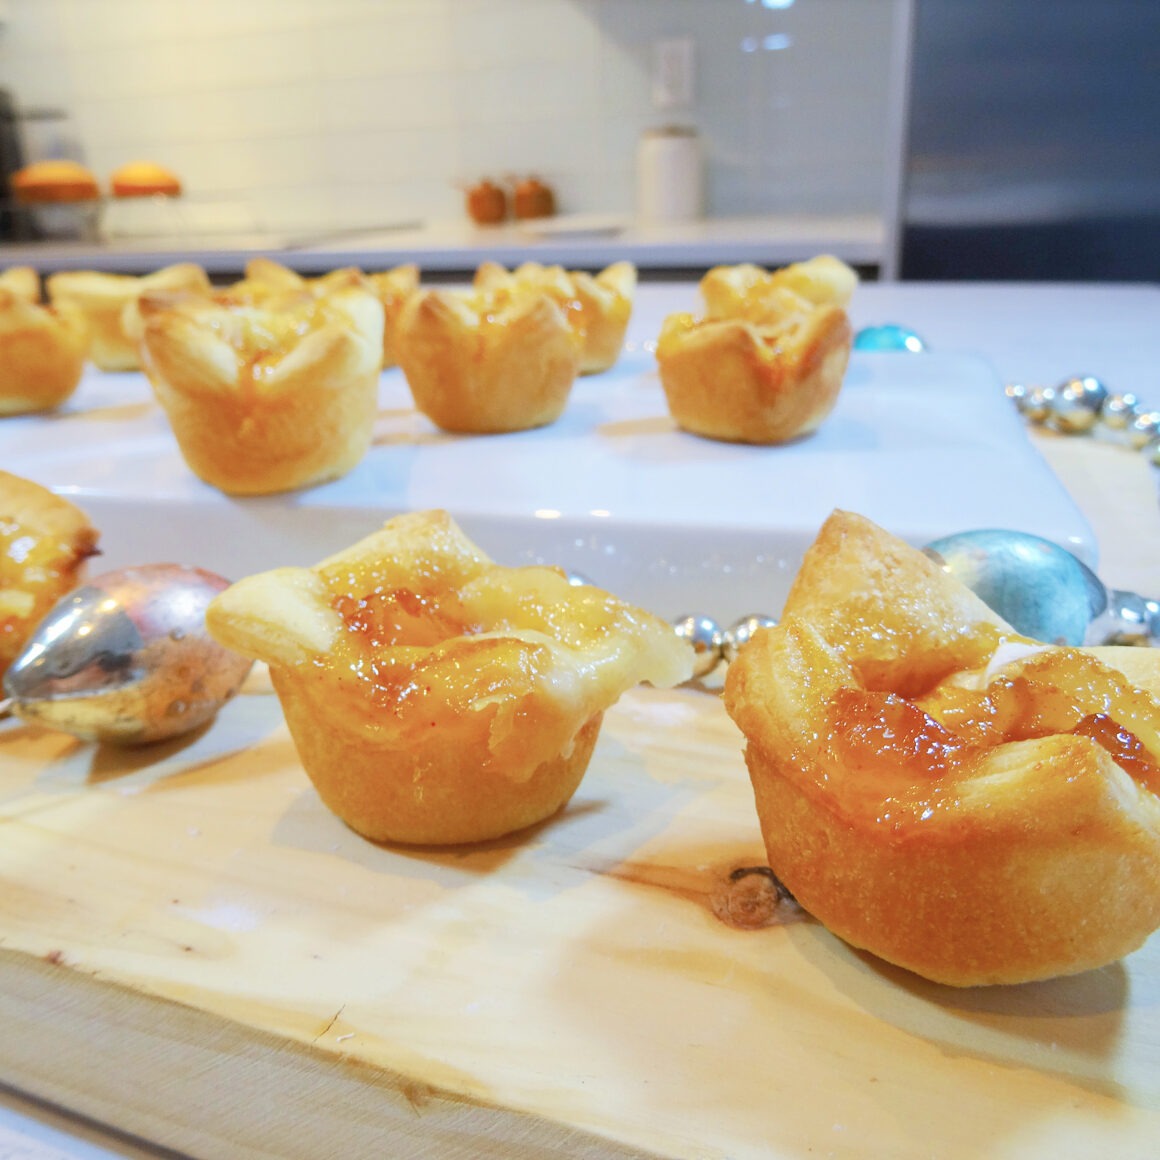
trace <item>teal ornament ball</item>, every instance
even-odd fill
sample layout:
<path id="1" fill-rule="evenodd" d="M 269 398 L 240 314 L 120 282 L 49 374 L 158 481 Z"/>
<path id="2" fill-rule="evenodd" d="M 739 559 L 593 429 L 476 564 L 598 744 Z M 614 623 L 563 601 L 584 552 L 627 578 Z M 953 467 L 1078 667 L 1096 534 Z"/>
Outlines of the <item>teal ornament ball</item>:
<path id="1" fill-rule="evenodd" d="M 1004 530 L 977 530 L 948 536 L 930 543 L 924 551 L 973 592 L 1021 634 L 1046 643 L 1082 646 L 1088 625 L 1107 608 L 1107 590 L 1095 574 L 1074 555 L 1054 543 L 1030 534 Z"/>
<path id="2" fill-rule="evenodd" d="M 896 324 L 883 324 L 864 327 L 858 331 L 853 340 L 853 346 L 856 350 L 885 352 L 894 351 L 920 353 L 926 349 L 926 344 L 919 335 L 909 328 Z"/>

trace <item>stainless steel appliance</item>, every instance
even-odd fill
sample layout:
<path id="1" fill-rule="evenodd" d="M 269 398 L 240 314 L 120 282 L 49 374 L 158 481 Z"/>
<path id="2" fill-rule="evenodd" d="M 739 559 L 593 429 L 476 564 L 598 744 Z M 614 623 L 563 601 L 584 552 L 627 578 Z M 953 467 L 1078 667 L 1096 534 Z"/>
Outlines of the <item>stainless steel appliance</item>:
<path id="1" fill-rule="evenodd" d="M 900 270 L 904 279 L 1137 280 L 1160 281 L 1160 5 L 1154 0 L 1053 0 L 915 0 L 900 231 Z"/>

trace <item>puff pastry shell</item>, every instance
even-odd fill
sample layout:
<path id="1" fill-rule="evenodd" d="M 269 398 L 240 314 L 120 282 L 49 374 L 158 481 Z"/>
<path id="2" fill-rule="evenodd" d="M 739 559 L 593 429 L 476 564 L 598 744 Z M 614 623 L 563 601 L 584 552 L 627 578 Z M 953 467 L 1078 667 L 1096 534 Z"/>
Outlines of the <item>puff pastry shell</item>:
<path id="1" fill-rule="evenodd" d="M 637 268 L 626 260 L 609 266 L 594 275 L 581 271 L 567 271 L 560 265 L 549 266 L 528 262 L 510 272 L 495 262 L 483 262 L 477 270 L 474 283 L 477 288 L 491 292 L 518 293 L 523 290 L 544 290 L 559 304 L 581 341 L 580 375 L 599 373 L 611 368 L 619 357 L 631 316 L 637 278 Z"/>
<path id="2" fill-rule="evenodd" d="M 643 680 L 666 686 L 689 677 L 692 651 L 666 623 L 593 587 L 574 588 L 557 568 L 501 568 L 468 539 L 444 511 L 399 515 L 374 534 L 312 568 L 282 568 L 242 580 L 213 601 L 206 618 L 210 633 L 225 646 L 267 662 L 304 767 L 326 805 L 357 832 L 373 840 L 426 844 L 463 843 L 495 838 L 544 820 L 563 807 L 582 780 L 604 713 L 625 690 Z"/>
<path id="3" fill-rule="evenodd" d="M 382 339 L 382 306 L 366 286 L 357 283 L 317 297 L 309 295 L 288 305 L 230 305 L 197 295 L 152 295 L 142 298 L 144 366 L 188 465 L 204 481 L 232 495 L 268 494 L 312 485 L 344 475 L 364 457 L 373 435 Z"/>
<path id="4" fill-rule="evenodd" d="M 90 359 L 100 369 L 106 371 L 133 371 L 141 368 L 139 347 L 142 329 L 137 303 L 142 295 L 162 291 L 189 291 L 209 294 L 210 284 L 204 269 L 194 263 L 179 263 L 140 277 L 91 271 L 69 271 L 50 275 L 46 281 L 47 294 L 55 307 L 68 304 L 83 313 L 88 322 L 91 336 Z"/>
<path id="5" fill-rule="evenodd" d="M 804 560 L 777 627 L 756 633 L 727 671 L 725 707 L 747 737 L 746 757 L 771 867 L 807 910 L 845 941 L 933 980 L 957 986 L 1022 982 L 1082 971 L 1109 963 L 1137 948 L 1160 923 L 1160 657 L 1150 648 L 1069 649 L 1023 639 L 932 560 L 858 516 L 839 512 L 829 518 Z"/>
<path id="6" fill-rule="evenodd" d="M 399 317 L 396 335 L 397 355 L 417 408 L 443 430 L 462 433 L 496 433 L 529 429 L 553 423 L 564 410 L 580 366 L 581 340 L 555 299 L 541 288 L 523 287 L 514 290 L 425 290 L 411 296 Z"/>
<path id="7" fill-rule="evenodd" d="M 98 534 L 82 510 L 45 488 L 21 477 L 0 470 L 0 677 L 18 656 L 29 636 L 54 604 L 81 583 L 85 561 L 95 553 Z"/>
<path id="8" fill-rule="evenodd" d="M 704 317 L 676 313 L 665 319 L 657 345 L 658 370 L 671 415 L 680 427 L 695 434 L 726 441 L 766 444 L 780 443 L 812 433 L 827 418 L 839 396 L 852 344 L 852 330 L 844 309 L 857 278 L 853 271 L 834 258 L 824 256 L 770 274 L 755 266 L 719 267 L 707 272 L 700 285 L 706 308 Z"/>
<path id="9" fill-rule="evenodd" d="M 389 368 L 397 365 L 397 334 L 399 319 L 407 302 L 419 289 L 419 267 L 413 264 L 406 264 L 384 271 L 368 274 L 367 278 L 382 302 L 384 310 L 383 368 Z"/>
<path id="10" fill-rule="evenodd" d="M 15 267 L 0 276 L 0 416 L 51 410 L 63 403 L 74 393 L 82 377 L 89 347 L 89 329 L 86 319 L 79 309 L 65 302 L 53 308 L 39 304 L 39 281 L 34 271 Z"/>

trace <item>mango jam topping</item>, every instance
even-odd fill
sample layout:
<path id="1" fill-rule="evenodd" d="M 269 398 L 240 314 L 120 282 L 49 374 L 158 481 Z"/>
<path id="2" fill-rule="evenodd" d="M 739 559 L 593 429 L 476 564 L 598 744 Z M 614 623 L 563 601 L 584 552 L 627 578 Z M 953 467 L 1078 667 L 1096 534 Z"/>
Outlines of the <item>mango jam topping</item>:
<path id="1" fill-rule="evenodd" d="M 40 621 L 64 591 L 72 586 L 72 575 L 78 564 L 77 554 L 72 543 L 52 534 L 40 534 L 11 517 L 0 516 L 0 674 L 21 651 L 31 627 Z"/>
<path id="2" fill-rule="evenodd" d="M 1160 707 L 1151 695 L 1132 686 L 1122 674 L 1079 649 L 1050 648 L 998 670 L 990 681 L 978 689 L 947 681 L 911 701 L 893 692 L 842 686 L 829 698 L 825 746 L 832 758 L 859 783 L 859 793 L 927 805 L 954 788 L 955 781 L 969 775 L 986 752 L 1002 744 L 1062 735 L 1088 738 L 1141 786 L 1160 796 Z"/>

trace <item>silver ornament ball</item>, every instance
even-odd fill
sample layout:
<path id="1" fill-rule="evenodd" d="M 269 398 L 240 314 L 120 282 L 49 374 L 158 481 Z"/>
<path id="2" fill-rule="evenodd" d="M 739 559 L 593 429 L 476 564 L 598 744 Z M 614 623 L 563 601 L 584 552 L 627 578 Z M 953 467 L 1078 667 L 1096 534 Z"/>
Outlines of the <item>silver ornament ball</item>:
<path id="1" fill-rule="evenodd" d="M 1087 630 L 1084 643 L 1091 646 L 1110 645 L 1149 646 L 1153 641 L 1153 628 L 1147 599 L 1130 592 L 1112 589 L 1108 593 L 1107 605 L 1103 612 L 1094 619 Z"/>
<path id="2" fill-rule="evenodd" d="M 1041 424 L 1045 422 L 1050 414 L 1055 398 L 1055 388 L 1049 386 L 1037 385 L 1030 388 L 1017 404 L 1024 417 L 1033 424 Z"/>
<path id="3" fill-rule="evenodd" d="M 762 629 L 775 626 L 776 619 L 760 614 L 750 614 L 741 618 L 724 631 L 722 654 L 727 663 L 732 664 L 739 652 L 749 641 L 756 632 Z"/>
<path id="4" fill-rule="evenodd" d="M 1 686 L 15 715 L 86 740 L 134 746 L 181 736 L 206 724 L 237 693 L 253 662 L 219 645 L 205 629 L 205 609 L 230 582 L 204 569 L 173 564 L 151 564 L 96 575 L 53 606 L 6 673 Z"/>
<path id="5" fill-rule="evenodd" d="M 1160 434 L 1160 411 L 1141 411 L 1127 424 L 1126 431 L 1128 443 L 1133 449 L 1142 450 L 1154 439 Z"/>
<path id="6" fill-rule="evenodd" d="M 678 618 L 672 624 L 677 635 L 692 644 L 694 652 L 693 678 L 702 678 L 712 672 L 722 658 L 723 634 L 718 624 L 711 617 L 700 614 L 688 614 Z"/>
<path id="7" fill-rule="evenodd" d="M 1004 390 L 1006 396 L 1021 412 L 1023 403 L 1027 396 L 1029 389 L 1025 384 L 1019 383 L 1009 383 L 1005 385 Z"/>
<path id="8" fill-rule="evenodd" d="M 1109 430 L 1124 431 L 1139 412 L 1140 402 L 1136 395 L 1127 392 L 1109 394 L 1102 404 L 1100 411 L 1100 420 Z"/>
<path id="9" fill-rule="evenodd" d="M 1093 618 L 1103 612 L 1107 603 L 1106 589 L 1090 569 L 1065 549 L 1040 537 L 1011 530 L 986 529 L 949 535 L 928 545 L 925 550 L 942 567 L 970 589 L 1018 631 L 1039 641 L 1077 646 L 1084 643 L 1086 631 Z"/>
<path id="10" fill-rule="evenodd" d="M 1154 599 L 1146 598 L 1145 602 L 1149 623 L 1149 628 L 1150 636 L 1155 640 L 1160 641 L 1160 601 Z"/>
<path id="11" fill-rule="evenodd" d="M 1095 425 L 1100 416 L 1102 406 L 1109 392 L 1101 381 L 1090 376 L 1068 379 L 1057 388 L 1050 406 L 1047 421 L 1051 427 L 1064 433 L 1073 434 L 1087 432 Z"/>

